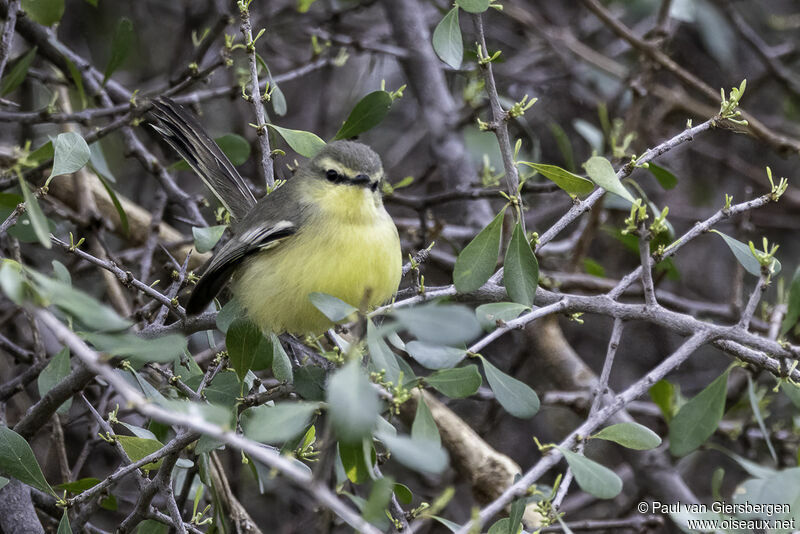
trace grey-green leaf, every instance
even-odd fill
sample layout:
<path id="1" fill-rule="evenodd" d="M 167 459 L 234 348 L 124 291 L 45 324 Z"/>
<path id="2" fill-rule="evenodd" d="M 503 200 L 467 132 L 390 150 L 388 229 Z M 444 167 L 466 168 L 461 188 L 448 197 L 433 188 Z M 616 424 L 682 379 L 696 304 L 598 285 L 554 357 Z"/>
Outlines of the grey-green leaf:
<path id="1" fill-rule="evenodd" d="M 674 174 L 667 169 L 648 161 L 648 169 L 651 173 L 665 190 L 673 189 L 677 185 L 678 181 Z"/>
<path id="2" fill-rule="evenodd" d="M 57 534 L 72 534 L 72 530 L 69 521 L 68 512 L 65 508 L 63 514 L 58 526 Z"/>
<path id="3" fill-rule="evenodd" d="M 798 266 L 795 271 L 792 279 L 787 300 L 787 311 L 780 328 L 780 336 L 786 335 L 797 323 L 800 318 L 800 266 Z"/>
<path id="4" fill-rule="evenodd" d="M 127 320 L 122 318 L 111 308 L 101 303 L 91 296 L 60 281 L 45 276 L 28 268 L 26 271 L 35 283 L 39 292 L 49 301 L 84 324 L 100 331 L 116 331 L 128 328 L 132 324 Z"/>
<path id="5" fill-rule="evenodd" d="M 623 186 L 616 174 L 609 160 L 601 156 L 592 156 L 584 165 L 588 175 L 596 184 L 607 191 L 615 194 L 632 203 L 636 201 L 628 190 Z"/>
<path id="6" fill-rule="evenodd" d="M 370 362 L 370 370 L 378 372 L 384 371 L 386 379 L 391 382 L 397 384 L 399 380 L 400 370 L 396 357 L 371 319 L 367 319 L 367 346 L 369 350 Z"/>
<path id="7" fill-rule="evenodd" d="M 456 5 L 466 11 L 472 13 L 481 13 L 485 11 L 489 8 L 490 0 L 456 0 Z"/>
<path id="8" fill-rule="evenodd" d="M 724 411 L 728 373 L 727 370 L 698 394 L 683 405 L 669 424 L 670 452 L 676 456 L 683 456 L 693 451 L 706 441 L 715 431 L 723 415 Z"/>
<path id="9" fill-rule="evenodd" d="M 177 334 L 170 334 L 156 338 L 149 339 L 126 333 L 109 334 L 107 333 L 85 332 L 80 335 L 95 346 L 97 350 L 113 356 L 124 356 L 140 363 L 155 362 L 165 363 L 172 362 L 187 350 L 187 342 L 184 336 Z"/>
<path id="10" fill-rule="evenodd" d="M 558 450 L 563 454 L 571 469 L 576 480 L 582 489 L 593 496 L 603 499 L 610 499 L 615 497 L 622 491 L 622 480 L 611 470 L 600 464 L 581 455 L 559 446 L 557 446 Z"/>
<path id="11" fill-rule="evenodd" d="M 713 229 L 711 231 L 721 236 L 743 268 L 749 273 L 758 277 L 761 273 L 761 266 L 759 262 L 755 257 L 750 249 L 749 245 L 746 244 L 717 230 Z M 781 264 L 777 259 L 773 259 L 773 273 L 776 274 L 780 272 L 781 268 Z"/>
<path id="12" fill-rule="evenodd" d="M 34 46 L 23 55 L 14 61 L 0 83 L 0 96 L 6 96 L 22 84 L 35 57 L 38 47 Z"/>
<path id="13" fill-rule="evenodd" d="M 464 305 L 440 304 L 435 303 L 411 308 L 397 308 L 393 313 L 402 326 L 421 341 L 447 345 L 456 345 L 470 341 L 481 333 L 481 329 L 473 311 Z"/>
<path id="14" fill-rule="evenodd" d="M 227 225 L 214 225 L 216 226 L 204 227 L 193 227 L 192 232 L 194 239 L 195 247 L 199 253 L 205 253 L 211 251 L 223 235 Z"/>
<path id="15" fill-rule="evenodd" d="M 132 22 L 126 18 L 121 18 L 117 25 L 112 39 L 111 54 L 104 73 L 103 85 L 105 85 L 110 76 L 120 67 L 129 54 L 133 42 L 134 34 Z"/>
<path id="16" fill-rule="evenodd" d="M 507 293 L 514 302 L 530 307 L 533 303 L 538 283 L 539 273 L 538 263 L 529 243 L 519 222 L 515 226 L 505 256 L 503 278 Z"/>
<path id="17" fill-rule="evenodd" d="M 429 441 L 441 446 L 441 439 L 438 428 L 430 410 L 425 402 L 423 394 L 418 397 L 417 408 L 411 430 L 411 436 L 413 440 L 422 441 Z"/>
<path id="18" fill-rule="evenodd" d="M 377 393 L 361 368 L 358 361 L 354 359 L 335 372 L 330 379 L 327 390 L 327 400 L 332 423 L 337 434 L 342 441 L 353 443 L 359 441 L 370 434 L 376 423 L 380 408 Z"/>
<path id="19" fill-rule="evenodd" d="M 361 99 L 352 110 L 348 117 L 334 137 L 335 140 L 352 138 L 376 126 L 383 120 L 390 110 L 392 103 L 392 99 L 390 94 L 382 89 L 368 94 Z"/>
<path id="20" fill-rule="evenodd" d="M 451 398 L 462 398 L 470 396 L 477 392 L 483 381 L 477 366 L 473 364 L 470 364 L 465 366 L 451 369 L 443 369 L 435 372 L 424 378 L 425 383 L 444 395 Z"/>
<path id="21" fill-rule="evenodd" d="M 292 383 L 294 379 L 293 374 L 292 364 L 281 343 L 278 337 L 274 333 L 269 336 L 272 343 L 273 349 L 272 370 L 275 378 L 283 382 Z"/>
<path id="22" fill-rule="evenodd" d="M 463 58 L 463 42 L 459 23 L 458 12 L 458 8 L 454 7 L 446 14 L 436 27 L 433 34 L 432 41 L 434 50 L 440 59 L 454 69 L 460 69 Z"/>
<path id="23" fill-rule="evenodd" d="M 40 396 L 44 397 L 49 391 L 69 374 L 71 370 L 69 349 L 65 347 L 55 355 L 54 355 L 48 364 L 42 371 L 37 380 L 37 385 Z M 68 412 L 72 402 L 72 398 L 68 399 L 58 408 L 57 413 L 64 414 Z"/>
<path id="24" fill-rule="evenodd" d="M 488 383 L 498 401 L 508 413 L 519 418 L 530 418 L 538 412 L 540 405 L 539 399 L 535 391 L 526 384 L 504 373 L 498 369 L 482 356 L 481 358 Z"/>
<path id="25" fill-rule="evenodd" d="M 24 438 L 6 426 L 0 425 L 0 473 L 18 480 L 30 486 L 52 495 L 57 496 L 46 480 L 36 459 L 30 447 Z"/>
<path id="26" fill-rule="evenodd" d="M 355 307 L 334 296 L 325 293 L 317 292 L 312 292 L 307 296 L 313 305 L 329 319 L 334 322 L 342 321 L 350 317 L 359 310 Z"/>
<path id="27" fill-rule="evenodd" d="M 498 321 L 505 322 L 515 319 L 524 311 L 530 310 L 530 307 L 525 305 L 514 302 L 499 302 L 495 303 L 489 303 L 478 306 L 475 313 L 481 325 L 485 331 L 491 331 L 498 327 Z"/>
<path id="28" fill-rule="evenodd" d="M 637 450 L 648 450 L 658 447 L 661 443 L 661 438 L 654 432 L 648 428 L 640 424 L 633 422 L 622 422 L 624 423 L 615 424 L 604 428 L 591 437 L 615 442 L 627 448 Z"/>
<path id="29" fill-rule="evenodd" d="M 249 408 L 241 414 L 241 423 L 245 436 L 256 441 L 273 444 L 283 443 L 300 435 L 308 425 L 312 415 L 319 407 L 319 403 L 291 402 L 286 402 L 270 406 L 265 405 Z"/>
<path id="30" fill-rule="evenodd" d="M 290 147 L 296 152 L 302 156 L 309 158 L 314 157 L 318 151 L 322 149 L 325 145 L 324 141 L 316 135 L 310 132 L 298 130 L 294 130 L 277 126 L 273 124 L 268 124 L 268 126 L 280 134 Z"/>
<path id="31" fill-rule="evenodd" d="M 550 180 L 563 190 L 572 195 L 585 195 L 591 193 L 594 189 L 594 182 L 570 172 L 560 167 L 553 165 L 521 161 L 518 163 L 526 165 L 536 170 L 546 178 Z"/>
<path id="32" fill-rule="evenodd" d="M 28 216 L 36 236 L 40 243 L 46 248 L 51 248 L 49 226 L 46 218 L 38 202 L 37 198 L 30 190 L 22 175 L 18 173 L 18 177 L 25 202 Z"/>
<path id="33" fill-rule="evenodd" d="M 243 137 L 237 134 L 229 133 L 216 138 L 215 141 L 223 152 L 230 160 L 234 165 L 239 166 L 246 162 L 250 155 L 251 151 L 251 147 L 248 141 Z"/>
<path id="34" fill-rule="evenodd" d="M 778 464 L 778 459 L 768 431 L 767 430 L 759 404 L 759 400 L 756 394 L 752 378 L 748 372 L 747 376 L 748 380 L 748 397 L 754 416 L 767 444 L 768 449 L 775 464 Z"/>
<path id="35" fill-rule="evenodd" d="M 453 275 L 454 285 L 459 293 L 469 293 L 479 289 L 490 277 L 496 268 L 500 247 L 502 224 L 505 211 L 503 210 L 461 251 L 456 260 Z"/>
<path id="36" fill-rule="evenodd" d="M 249 320 L 244 318 L 238 318 L 231 323 L 226 334 L 226 345 L 231 365 L 235 371 L 241 382 L 247 373 L 253 366 L 258 350 L 259 346 L 263 340 L 263 336 L 259 327 Z"/>
<path id="37" fill-rule="evenodd" d="M 54 152 L 54 156 L 53 166 L 50 175 L 47 180 L 47 185 L 53 177 L 74 173 L 82 168 L 89 161 L 91 153 L 89 147 L 83 138 L 75 132 L 66 132 L 58 135 L 53 142 Z"/>
<path id="38" fill-rule="evenodd" d="M 454 367 L 457 364 L 466 356 L 466 350 L 463 348 L 458 348 L 418 341 L 414 340 L 406 343 L 406 350 L 411 357 L 426 368 L 431 369 L 445 369 Z"/>
<path id="39" fill-rule="evenodd" d="M 392 458 L 409 468 L 420 472 L 437 474 L 442 472 L 447 467 L 448 459 L 446 451 L 439 445 L 432 441 L 412 439 L 406 436 L 394 436 L 380 432 L 377 436 L 392 453 Z"/>

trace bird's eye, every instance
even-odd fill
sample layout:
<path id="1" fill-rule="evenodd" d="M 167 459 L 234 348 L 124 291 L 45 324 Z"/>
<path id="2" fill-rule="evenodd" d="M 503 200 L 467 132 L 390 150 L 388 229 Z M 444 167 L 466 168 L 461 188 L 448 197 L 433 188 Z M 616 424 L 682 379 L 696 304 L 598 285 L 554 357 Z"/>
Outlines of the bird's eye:
<path id="1" fill-rule="evenodd" d="M 326 171 L 326 176 L 327 180 L 331 182 L 335 182 L 339 181 L 340 177 L 339 173 L 332 169 L 330 169 Z"/>

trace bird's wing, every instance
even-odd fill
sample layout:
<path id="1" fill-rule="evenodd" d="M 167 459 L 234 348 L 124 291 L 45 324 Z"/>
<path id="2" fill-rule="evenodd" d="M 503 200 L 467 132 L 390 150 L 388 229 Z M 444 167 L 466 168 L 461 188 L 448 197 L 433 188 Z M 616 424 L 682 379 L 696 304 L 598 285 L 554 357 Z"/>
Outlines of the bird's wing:
<path id="1" fill-rule="evenodd" d="M 206 185 L 236 220 L 241 220 L 256 203 L 256 199 L 243 179 L 233 165 L 192 114 L 173 101 L 165 97 L 160 97 L 152 101 L 154 107 L 151 112 L 156 120 L 151 124 L 202 179 Z"/>
<path id="2" fill-rule="evenodd" d="M 295 223 L 289 220 L 278 221 L 263 221 L 252 226 L 235 236 L 222 247 L 212 259 L 203 275 L 193 290 L 186 308 L 187 314 L 195 314 L 201 312 L 220 291 L 235 269 L 245 258 L 254 253 L 274 248 L 298 230 Z"/>

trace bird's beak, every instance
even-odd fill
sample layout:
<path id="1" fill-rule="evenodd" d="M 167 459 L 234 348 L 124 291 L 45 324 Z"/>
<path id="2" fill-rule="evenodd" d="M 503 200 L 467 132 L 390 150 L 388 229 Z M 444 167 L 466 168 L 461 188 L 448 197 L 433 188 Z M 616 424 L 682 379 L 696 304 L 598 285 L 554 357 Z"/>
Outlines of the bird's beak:
<path id="1" fill-rule="evenodd" d="M 364 174 L 359 174 L 349 181 L 351 184 L 360 186 L 367 187 L 371 186 L 372 181 L 368 175 Z"/>

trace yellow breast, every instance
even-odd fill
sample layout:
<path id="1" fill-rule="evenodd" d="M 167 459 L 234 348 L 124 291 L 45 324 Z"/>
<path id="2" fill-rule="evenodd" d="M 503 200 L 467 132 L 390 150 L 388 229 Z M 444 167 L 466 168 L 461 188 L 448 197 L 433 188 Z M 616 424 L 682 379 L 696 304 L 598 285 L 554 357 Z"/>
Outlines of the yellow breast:
<path id="1" fill-rule="evenodd" d="M 249 315 L 263 330 L 277 333 L 288 332 L 295 334 L 320 333 L 332 326 L 331 322 L 313 306 L 308 297 L 311 292 L 328 293 L 358 308 L 366 301 L 368 307 L 384 303 L 394 295 L 400 282 L 402 261 L 399 239 L 395 225 L 375 194 L 363 187 L 320 183 L 310 185 L 303 193 L 315 208 L 311 210 L 314 214 L 298 232 L 271 250 L 264 251 L 245 261 L 234 277 L 234 293 L 247 310 Z"/>

